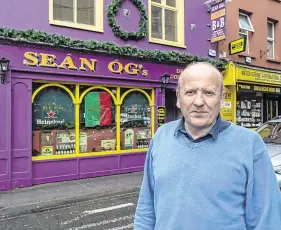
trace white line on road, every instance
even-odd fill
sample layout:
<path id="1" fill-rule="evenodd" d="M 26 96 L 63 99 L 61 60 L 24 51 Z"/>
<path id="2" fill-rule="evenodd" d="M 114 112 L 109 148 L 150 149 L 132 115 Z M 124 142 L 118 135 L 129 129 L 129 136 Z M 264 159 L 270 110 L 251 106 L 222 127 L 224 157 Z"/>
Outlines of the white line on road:
<path id="1" fill-rule="evenodd" d="M 129 216 L 118 217 L 120 218 L 115 218 L 111 220 L 105 220 L 97 223 L 93 223 L 84 225 L 78 227 L 72 228 L 67 229 L 69 230 L 76 230 L 85 229 L 98 226 L 107 224 L 111 223 L 115 223 L 121 221 L 128 220 L 134 218 L 134 215 L 127 215 Z M 125 229 L 127 228 L 122 228 Z"/>
<path id="2" fill-rule="evenodd" d="M 114 210 L 127 207 L 135 205 L 132 203 L 126 203 L 128 204 L 123 204 L 109 207 L 105 208 L 97 209 L 89 211 L 85 211 L 82 213 L 89 214 L 94 214 L 98 213 L 103 212 Z"/>
<path id="3" fill-rule="evenodd" d="M 124 226 L 117 227 L 108 229 L 106 230 L 121 230 L 126 229 L 133 228 L 134 224 L 132 222 L 131 224 Z"/>
<path id="4" fill-rule="evenodd" d="M 81 214 L 72 219 L 65 221 L 59 224 L 62 225 L 66 225 L 74 222 L 79 220 L 80 219 L 89 215 L 103 212 L 114 210 L 127 207 L 135 205 L 132 203 L 126 203 L 128 204 L 123 204 L 109 207 L 105 208 L 97 209 L 89 211 L 85 211 Z"/>

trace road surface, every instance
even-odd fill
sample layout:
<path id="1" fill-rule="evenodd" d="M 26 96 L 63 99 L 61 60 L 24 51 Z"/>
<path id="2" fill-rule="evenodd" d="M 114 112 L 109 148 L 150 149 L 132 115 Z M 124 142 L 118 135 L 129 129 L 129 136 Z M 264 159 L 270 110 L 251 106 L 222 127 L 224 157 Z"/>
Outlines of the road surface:
<path id="1" fill-rule="evenodd" d="M 53 230 L 80 230 L 84 229 L 105 230 L 132 230 L 133 228 L 134 214 L 136 206 L 136 202 L 138 197 L 138 192 L 132 192 L 128 193 L 123 193 L 118 195 L 99 198 L 79 203 L 62 206 L 57 207 L 51 210 L 42 210 L 41 212 L 37 213 L 19 216 L 0 220 L 0 230 L 36 230 L 40 229 Z"/>

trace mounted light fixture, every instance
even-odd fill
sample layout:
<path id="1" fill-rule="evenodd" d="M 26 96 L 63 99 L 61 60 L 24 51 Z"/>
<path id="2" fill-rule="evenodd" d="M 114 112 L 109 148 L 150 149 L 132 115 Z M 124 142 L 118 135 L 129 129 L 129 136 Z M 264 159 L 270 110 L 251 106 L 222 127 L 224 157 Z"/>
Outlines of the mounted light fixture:
<path id="1" fill-rule="evenodd" d="M 162 81 L 161 88 L 161 92 L 165 89 L 167 84 L 168 84 L 168 80 L 170 76 L 171 75 L 169 75 L 165 73 L 166 74 L 161 75 L 161 83 Z"/>
<path id="2" fill-rule="evenodd" d="M 7 59 L 3 57 L 3 58 L 0 59 L 0 67 L 1 83 L 4 84 L 4 81 L 6 77 L 6 74 L 9 69 L 9 64 L 10 60 Z"/>

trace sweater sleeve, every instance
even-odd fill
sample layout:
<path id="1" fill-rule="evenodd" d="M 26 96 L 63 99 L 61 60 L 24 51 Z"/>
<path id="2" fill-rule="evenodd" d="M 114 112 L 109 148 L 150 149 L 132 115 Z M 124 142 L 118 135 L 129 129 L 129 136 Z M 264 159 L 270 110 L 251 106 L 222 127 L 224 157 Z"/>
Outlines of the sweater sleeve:
<path id="1" fill-rule="evenodd" d="M 281 198 L 279 186 L 272 165 L 270 158 L 266 150 L 261 153 L 254 159 L 253 168 L 253 176 L 249 180 L 247 187 L 246 210 L 246 218 L 247 230 L 281 230 Z"/>
<path id="2" fill-rule="evenodd" d="M 134 226 L 134 230 L 154 230 L 155 224 L 154 200 L 154 180 L 152 166 L 152 149 L 153 145 L 151 141 L 146 157 L 144 169 L 144 174 L 138 201 L 135 215 Z"/>

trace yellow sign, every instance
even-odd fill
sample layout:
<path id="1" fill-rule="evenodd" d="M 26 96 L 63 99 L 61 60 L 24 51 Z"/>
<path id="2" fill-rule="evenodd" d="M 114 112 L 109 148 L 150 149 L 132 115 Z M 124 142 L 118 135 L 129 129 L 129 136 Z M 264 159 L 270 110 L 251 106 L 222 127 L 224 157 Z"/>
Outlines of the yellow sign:
<path id="1" fill-rule="evenodd" d="M 251 69 L 240 67 L 238 67 L 237 70 L 237 80 L 241 80 L 245 81 L 256 82 L 271 84 L 274 84 L 281 85 L 281 73 L 275 73 L 258 70 Z"/>
<path id="2" fill-rule="evenodd" d="M 220 112 L 221 114 L 222 119 L 226 121 L 233 122 L 233 106 L 234 106 L 232 102 L 233 102 L 233 94 L 230 88 L 225 88 L 225 92 L 224 103 L 223 107 Z"/>
<path id="3" fill-rule="evenodd" d="M 47 156 L 53 155 L 53 146 L 42 146 L 42 153 L 41 151 L 42 155 Z"/>
<path id="4" fill-rule="evenodd" d="M 233 41 L 229 43 L 229 54 L 231 55 L 239 53 L 244 52 L 246 48 L 246 45 L 245 38 L 240 38 L 240 39 Z"/>
<path id="5" fill-rule="evenodd" d="M 166 114 L 166 110 L 165 106 L 158 106 L 157 109 L 158 126 L 159 127 L 165 123 Z"/>

